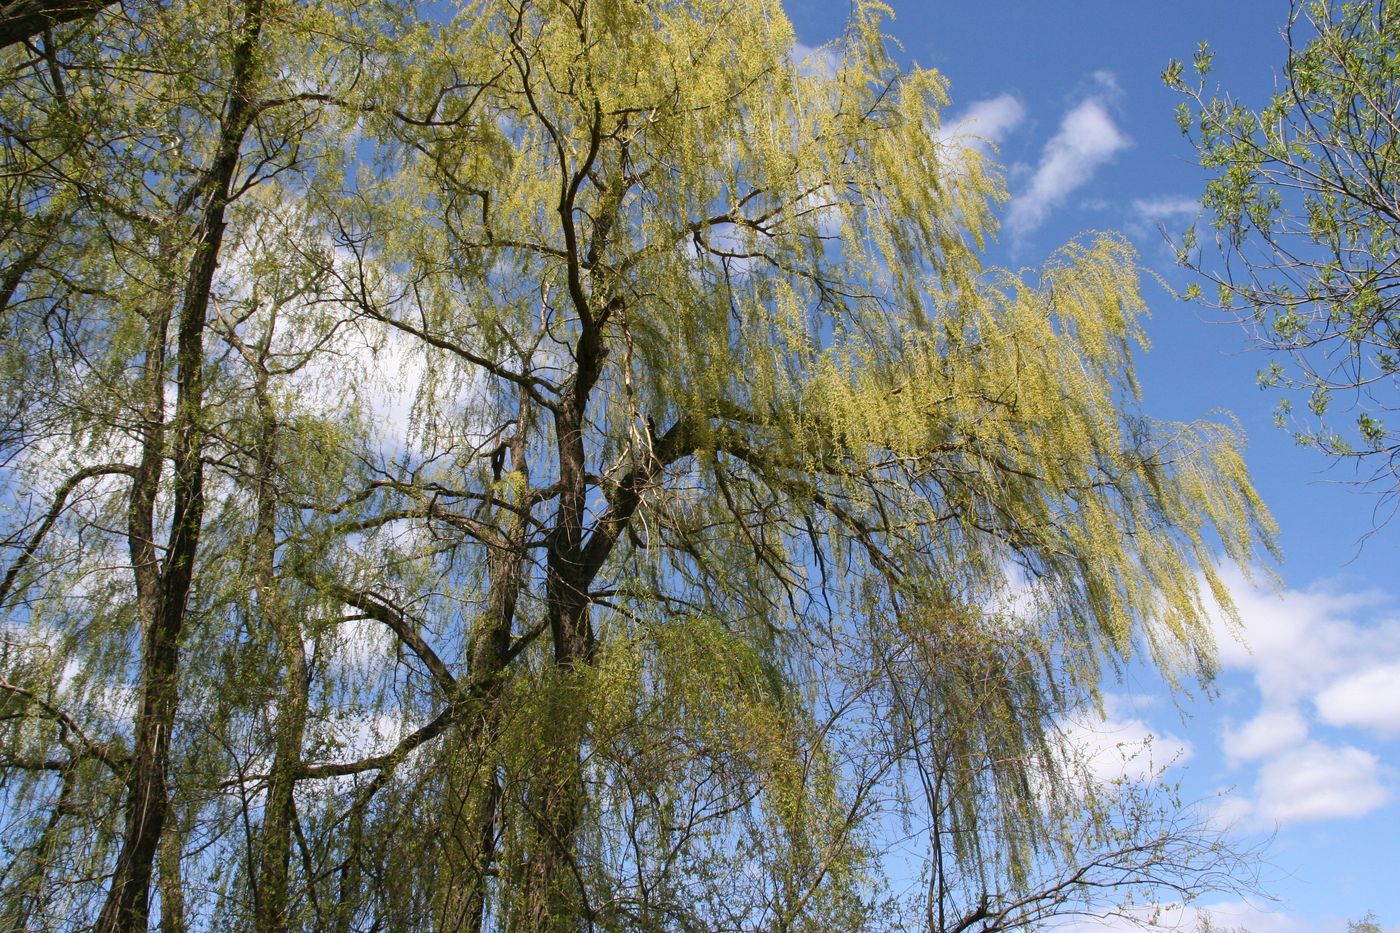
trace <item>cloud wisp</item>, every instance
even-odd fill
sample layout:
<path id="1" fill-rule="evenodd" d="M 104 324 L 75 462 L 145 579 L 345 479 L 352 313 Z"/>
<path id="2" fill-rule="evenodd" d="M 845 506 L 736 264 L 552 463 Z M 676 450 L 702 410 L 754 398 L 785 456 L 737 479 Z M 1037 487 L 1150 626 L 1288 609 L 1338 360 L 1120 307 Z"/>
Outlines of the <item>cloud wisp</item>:
<path id="1" fill-rule="evenodd" d="M 1047 142 L 1026 189 L 1013 198 L 1007 213 L 1006 224 L 1014 237 L 1021 238 L 1033 232 L 1044 224 L 1054 210 L 1063 204 L 1072 193 L 1088 184 L 1100 168 L 1131 144 L 1130 139 L 1115 123 L 1103 99 L 1096 96 L 1084 100 L 1065 115 L 1056 134 Z"/>
<path id="2" fill-rule="evenodd" d="M 1137 222 L 1153 225 L 1193 218 L 1201 212 L 1201 205 L 1198 199 L 1188 197 L 1167 195 L 1148 198 L 1134 199 L 1130 205 L 1132 218 Z"/>

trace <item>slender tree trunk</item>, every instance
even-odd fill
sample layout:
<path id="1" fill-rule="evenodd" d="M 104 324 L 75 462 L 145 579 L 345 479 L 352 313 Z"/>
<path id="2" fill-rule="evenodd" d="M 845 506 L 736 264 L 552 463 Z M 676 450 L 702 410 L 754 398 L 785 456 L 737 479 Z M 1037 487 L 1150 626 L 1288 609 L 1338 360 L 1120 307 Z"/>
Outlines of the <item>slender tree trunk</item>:
<path id="1" fill-rule="evenodd" d="M 358 793 L 347 814 L 346 851 L 338 871 L 338 884 L 337 901 L 334 913 L 333 933 L 349 933 L 356 928 L 354 924 L 357 909 L 362 901 L 361 880 L 363 875 L 361 854 L 365 845 L 365 815 L 374 796 L 387 780 L 387 772 L 381 771 L 365 788 Z"/>
<path id="2" fill-rule="evenodd" d="M 184 839 L 177 827 L 167 827 L 161 837 L 158 856 L 158 889 L 160 897 L 160 933 L 183 933 L 186 929 L 182 863 Z"/>
<path id="3" fill-rule="evenodd" d="M 159 661 L 152 643 L 161 622 L 161 576 L 155 541 L 154 505 L 162 473 L 165 426 L 164 377 L 167 331 L 174 308 L 163 307 L 150 312 L 143 373 L 142 456 L 132 480 L 128 509 L 128 542 L 137 594 L 138 614 L 142 628 L 142 694 L 136 729 L 138 739 L 127 783 L 128 795 L 125 832 L 109 894 L 96 928 L 100 933 L 144 929 L 150 868 L 148 860 L 143 872 L 139 862 L 154 853 L 154 841 L 144 841 L 149 830 L 142 807 L 153 790 L 160 793 L 163 820 L 164 792 L 163 758 L 159 764 L 160 774 L 151 773 L 157 764 L 150 759 L 162 750 L 151 734 L 151 717 L 159 714 L 154 683 Z M 173 252 L 163 247 L 160 251 L 163 260 Z"/>
<path id="4" fill-rule="evenodd" d="M 518 511 L 506 517 L 502 539 L 488 554 L 488 606 L 473 635 L 470 656 L 471 669 L 467 695 L 468 713 L 462 727 L 462 750 L 476 765 L 465 781 L 458 819 L 465 832 L 463 864 L 455 868 L 454 877 L 462 880 L 450 886 L 443 928 L 468 933 L 481 933 L 486 918 L 490 872 L 496 856 L 497 817 L 502 791 L 496 776 L 495 746 L 500 719 L 499 698 L 507 666 L 517 603 L 525 580 L 527 520 L 524 511 Z M 522 390 L 515 433 L 507 445 L 512 470 L 519 475 L 513 486 L 522 493 L 529 485 L 527 450 L 531 405 L 529 395 Z M 518 494 L 513 504 L 523 510 L 527 505 Z"/>
<path id="5" fill-rule="evenodd" d="M 178 702 L 178 653 L 202 519 L 203 497 L 198 417 L 201 389 L 203 307 L 207 305 L 207 291 L 202 301 L 187 299 L 180 321 L 176 417 L 172 430 L 176 437 L 174 460 L 174 513 L 167 555 L 156 593 L 139 596 L 142 603 L 156 603 L 151 617 L 143 615 L 142 678 L 131 776 L 129 780 L 125 831 L 109 893 L 95 929 L 101 933 L 145 930 L 152 870 L 167 811 L 167 772 L 170 738 Z M 149 525 L 137 534 L 145 540 L 133 542 L 133 549 L 147 566 L 154 561 L 153 528 Z M 137 509 L 149 516 L 155 491 L 153 482 L 133 493 Z M 206 264 L 212 277 L 213 258 L 199 255 L 190 286 Z M 149 431 L 143 466 L 151 457 L 150 435 L 160 436 L 158 431 Z"/>
<path id="6" fill-rule="evenodd" d="M 276 727 L 276 746 L 271 770 L 262 832 L 260 878 L 255 914 L 259 933 L 284 933 L 288 929 L 291 900 L 289 869 L 295 813 L 294 786 L 303 761 L 301 757 L 309 702 L 309 671 L 301 629 L 284 601 L 276 576 L 276 521 L 277 499 L 275 480 L 278 456 L 278 426 L 268 391 L 268 373 L 259 359 L 255 390 L 261 424 L 256 453 L 256 524 L 254 548 L 254 584 L 262 617 L 273 629 L 281 651 L 283 672 Z"/>
<path id="7" fill-rule="evenodd" d="M 219 147 L 205 182 L 206 199 L 196 231 L 194 250 L 179 316 L 176 364 L 176 408 L 170 431 L 175 438 L 172 459 L 173 513 L 165 560 L 158 573 L 158 587 L 151 586 L 155 560 L 153 505 L 159 474 L 162 429 L 150 421 L 145 432 L 141 473 L 133 487 L 129 534 L 143 623 L 141 696 L 136 721 L 132 771 L 128 783 L 125 830 L 108 895 L 95 926 L 96 933 L 130 933 L 147 929 L 151 876 L 168 808 L 167 775 L 170 741 L 178 703 L 179 647 L 196 560 L 204 510 L 202 444 L 204 340 L 210 297 L 225 230 L 225 216 L 242 141 L 251 120 L 254 54 L 262 23 L 262 0 L 247 0 L 245 21 L 233 56 L 230 89 L 221 123 Z M 152 322 L 152 351 L 158 337 L 161 350 L 147 360 L 148 413 L 155 415 L 163 411 L 153 394 L 163 391 L 164 321 Z"/>

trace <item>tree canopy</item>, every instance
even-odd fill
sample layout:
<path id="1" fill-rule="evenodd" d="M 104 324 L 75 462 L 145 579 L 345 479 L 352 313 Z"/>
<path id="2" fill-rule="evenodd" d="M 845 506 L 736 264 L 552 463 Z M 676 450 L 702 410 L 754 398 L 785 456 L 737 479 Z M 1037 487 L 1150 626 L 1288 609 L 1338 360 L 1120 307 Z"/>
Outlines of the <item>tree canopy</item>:
<path id="1" fill-rule="evenodd" d="M 1218 561 L 1250 565 L 1273 534 L 1229 425 L 1155 423 L 1140 412 L 1131 362 L 1144 311 L 1133 250 L 1113 234 L 1071 242 L 1035 273 L 984 269 L 978 256 L 1005 193 L 992 165 L 940 131 L 944 78 L 895 63 L 878 2 L 857 2 L 846 32 L 816 59 L 796 60 L 792 30 L 777 0 L 476 0 L 455 6 L 301 0 L 131 4 L 3 52 L 3 548 L 0 757 L 7 929 L 464 930 L 1012 929 L 1068 912 L 1243 884 L 1236 856 L 1216 835 L 1140 785 L 1095 785 L 1059 735 L 1067 716 L 1096 698 L 1101 674 L 1143 651 L 1171 677 L 1210 677 L 1214 654 L 1202 587 L 1228 608 Z"/>
<path id="2" fill-rule="evenodd" d="M 1260 384 L 1304 393 L 1307 413 L 1295 416 L 1292 392 L 1280 404 L 1279 421 L 1293 426 L 1298 441 L 1372 471 L 1366 481 L 1393 502 L 1400 470 L 1400 435 L 1388 415 L 1395 409 L 1400 358 L 1400 306 L 1397 302 L 1397 258 L 1400 254 L 1400 155 L 1395 115 L 1400 104 L 1400 12 L 1393 3 L 1295 0 L 1285 29 L 1286 55 L 1277 90 L 1267 105 L 1256 109 L 1231 96 L 1210 96 L 1203 85 L 1214 55 L 1202 45 L 1193 63 L 1201 81 L 1189 87 L 1179 61 L 1169 66 L 1165 80 L 1184 95 L 1177 117 L 1211 176 L 1202 199 L 1213 226 L 1220 259 L 1198 250 L 1194 231 L 1188 235 L 1180 258 L 1208 279 L 1209 291 L 1193 285 L 1193 293 L 1233 312 L 1276 357 L 1260 374 Z"/>

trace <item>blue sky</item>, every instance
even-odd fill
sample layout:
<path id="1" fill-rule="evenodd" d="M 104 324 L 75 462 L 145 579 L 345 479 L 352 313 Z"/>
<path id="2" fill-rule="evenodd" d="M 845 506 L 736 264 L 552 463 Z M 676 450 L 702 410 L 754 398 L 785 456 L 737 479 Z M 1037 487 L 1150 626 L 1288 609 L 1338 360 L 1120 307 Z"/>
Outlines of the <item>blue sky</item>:
<path id="1" fill-rule="evenodd" d="M 1246 925 L 1253 932 L 1345 929 L 1345 920 L 1374 909 L 1387 930 L 1400 931 L 1400 884 L 1396 884 L 1396 840 L 1400 822 L 1400 578 L 1400 519 L 1374 530 L 1376 499 L 1347 486 L 1353 475 L 1296 446 L 1272 421 L 1278 395 L 1257 389 L 1254 375 L 1268 360 L 1238 327 L 1182 302 L 1147 277 L 1152 350 L 1139 358 L 1146 412 L 1159 419 L 1191 420 L 1233 413 L 1250 436 L 1249 461 L 1260 489 L 1281 526 L 1284 556 L 1278 589 L 1258 589 L 1234 574 L 1247 646 L 1223 634 L 1217 697 L 1171 696 L 1150 673 L 1136 668 L 1108 688 L 1106 745 L 1154 733 L 1157 756 L 1180 752 L 1175 774 L 1194 798 L 1230 791 L 1215 805 L 1243 836 L 1274 834 L 1264 874 L 1277 903 L 1207 904 L 1225 926 Z M 939 69 L 950 80 L 953 100 L 945 119 L 996 142 L 1012 196 L 989 263 L 1035 266 L 1063 242 L 1085 231 L 1116 228 L 1135 240 L 1146 265 L 1180 290 L 1190 280 L 1173 265 L 1156 227 L 1180 230 L 1192 220 L 1204 178 L 1172 117 L 1178 96 L 1162 87 L 1159 75 L 1171 57 L 1188 59 L 1202 39 L 1218 52 L 1210 80 L 1253 105 L 1266 102 L 1285 53 L 1279 31 L 1288 12 L 1284 0 L 1190 0 L 1168 4 L 1107 0 L 986 0 L 976 5 L 895 0 L 891 28 L 909 62 Z M 785 0 L 802 45 L 817 47 L 838 34 L 850 9 L 849 0 Z"/>

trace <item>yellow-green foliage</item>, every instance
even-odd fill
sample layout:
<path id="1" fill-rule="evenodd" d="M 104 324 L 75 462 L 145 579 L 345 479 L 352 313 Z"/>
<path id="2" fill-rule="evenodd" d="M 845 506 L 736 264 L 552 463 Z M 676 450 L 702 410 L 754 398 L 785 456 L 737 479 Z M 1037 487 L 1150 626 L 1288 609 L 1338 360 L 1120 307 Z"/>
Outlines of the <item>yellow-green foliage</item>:
<path id="1" fill-rule="evenodd" d="M 646 467 L 661 431 L 683 423 L 687 446 L 652 477 L 603 578 L 633 580 L 612 610 L 594 610 L 601 653 L 571 688 L 534 672 L 514 687 L 540 729 L 580 728 L 600 787 L 593 816 L 599 854 L 630 819 L 660 845 L 669 817 L 644 817 L 645 787 L 665 813 L 707 793 L 683 775 L 716 767 L 730 799 L 758 788 L 754 811 L 770 821 L 794 886 L 802 864 L 822 864 L 848 882 L 859 876 L 860 833 L 835 814 L 870 795 L 814 726 L 823 703 L 868 710 L 902 695 L 905 740 L 925 742 L 932 715 L 955 789 L 945 801 L 963 862 L 1023 880 L 1039 846 L 1063 828 L 1036 800 L 1062 782 L 1045 731 L 1068 705 L 1095 694 L 1102 663 L 1118 664 L 1144 641 L 1170 676 L 1211 674 L 1213 651 L 1196 573 L 1221 597 L 1216 556 L 1248 566 L 1273 527 L 1244 470 L 1237 431 L 1217 425 L 1156 425 L 1138 413 L 1131 352 L 1144 342 L 1136 256 L 1121 237 L 1101 234 L 1067 245 L 1038 272 L 983 270 L 978 259 L 1005 189 L 990 165 L 938 132 L 947 85 L 937 72 L 897 68 L 882 33 L 883 4 L 857 2 L 846 35 L 809 63 L 794 62 L 793 35 L 777 3 L 760 0 L 545 2 L 522 6 L 470 3 L 451 29 L 426 30 L 387 74 L 408 92 L 395 107 L 442 126 L 392 127 L 384 168 L 361 179 L 358 205 L 385 266 L 415 289 L 401 319 L 535 378 L 548 398 L 571 387 L 585 331 L 604 344 L 585 442 L 600 503 L 615 501 L 628 470 Z M 458 357 L 433 363 L 473 372 L 502 419 L 514 416 L 521 389 Z M 531 439 L 531 481 L 541 490 L 553 479 L 554 439 L 544 416 Z M 1028 619 L 997 610 L 1024 572 L 1037 593 Z M 542 747 L 529 728 L 506 742 L 521 769 Z M 796 889 L 773 899 L 799 912 L 812 904 Z M 991 855 L 977 841 L 989 825 L 1004 836 Z M 568 693 L 572 727 L 559 727 L 558 690 Z M 740 839 L 744 822 L 733 817 L 716 838 Z M 835 827 L 811 837 L 813 813 L 825 813 Z M 872 723 L 847 738 L 868 742 L 883 729 Z"/>

